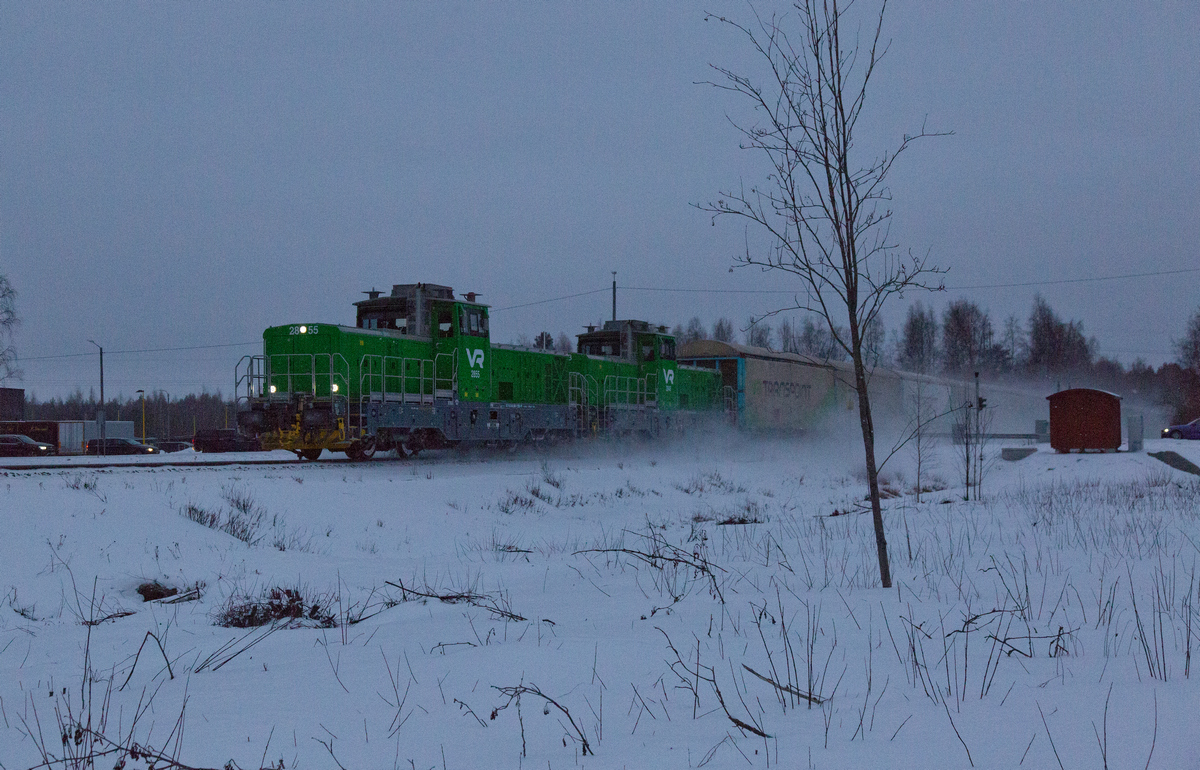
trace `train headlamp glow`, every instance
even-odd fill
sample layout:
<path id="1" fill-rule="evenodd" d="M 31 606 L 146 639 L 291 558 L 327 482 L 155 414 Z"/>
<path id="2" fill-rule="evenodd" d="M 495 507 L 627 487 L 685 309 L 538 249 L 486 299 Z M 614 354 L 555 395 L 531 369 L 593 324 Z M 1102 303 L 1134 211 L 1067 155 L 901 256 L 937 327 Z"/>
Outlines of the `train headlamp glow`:
<path id="1" fill-rule="evenodd" d="M 276 393 L 277 389 L 275 385 L 271 385 L 269 388 L 269 392 L 272 394 Z"/>
<path id="2" fill-rule="evenodd" d="M 301 334 L 303 334 L 307 333 L 307 328 L 305 325 L 301 325 L 299 330 Z"/>
<path id="3" fill-rule="evenodd" d="M 333 383 L 335 384 L 332 384 L 332 391 L 336 393 L 339 389 L 339 385 L 337 383 Z"/>

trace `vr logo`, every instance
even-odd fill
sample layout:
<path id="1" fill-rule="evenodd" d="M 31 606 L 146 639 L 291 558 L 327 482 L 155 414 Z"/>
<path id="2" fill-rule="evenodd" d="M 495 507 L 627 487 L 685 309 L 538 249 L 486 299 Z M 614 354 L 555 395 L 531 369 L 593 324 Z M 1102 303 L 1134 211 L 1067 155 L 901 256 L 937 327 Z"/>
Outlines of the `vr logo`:
<path id="1" fill-rule="evenodd" d="M 484 349 L 467 349 L 466 352 L 469 365 L 472 369 L 477 366 L 482 367 L 484 359 Z"/>
<path id="2" fill-rule="evenodd" d="M 675 372 L 674 370 L 665 370 L 664 373 L 664 380 L 667 385 L 673 385 Z"/>

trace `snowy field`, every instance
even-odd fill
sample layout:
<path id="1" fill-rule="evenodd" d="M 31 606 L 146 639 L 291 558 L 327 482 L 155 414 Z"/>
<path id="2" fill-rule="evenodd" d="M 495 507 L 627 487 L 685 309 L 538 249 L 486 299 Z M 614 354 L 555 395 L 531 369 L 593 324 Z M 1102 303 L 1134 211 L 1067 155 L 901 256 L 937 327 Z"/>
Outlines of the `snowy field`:
<path id="1" fill-rule="evenodd" d="M 1200 648 L 1200 479 L 1143 454 L 1055 455 L 1046 448 L 1020 462 L 990 461 L 980 501 L 965 502 L 953 447 L 938 447 L 931 491 L 914 497 L 911 458 L 902 450 L 886 466 L 885 516 L 895 588 L 881 589 L 858 447 L 710 437 L 672 444 L 576 446 L 545 453 L 443 455 L 414 461 L 336 462 L 258 466 L 88 468 L 81 458 L 67 468 L 0 471 L 0 767 L 16 770 L 71 756 L 96 755 L 95 767 L 172 767 L 403 768 L 1007 768 L 1200 768 L 1200 687 L 1189 678 L 1192 648 Z M 1175 450 L 1200 465 L 1200 444 L 1153 440 L 1148 451 Z M 156 582 L 176 594 L 144 603 L 138 587 Z"/>

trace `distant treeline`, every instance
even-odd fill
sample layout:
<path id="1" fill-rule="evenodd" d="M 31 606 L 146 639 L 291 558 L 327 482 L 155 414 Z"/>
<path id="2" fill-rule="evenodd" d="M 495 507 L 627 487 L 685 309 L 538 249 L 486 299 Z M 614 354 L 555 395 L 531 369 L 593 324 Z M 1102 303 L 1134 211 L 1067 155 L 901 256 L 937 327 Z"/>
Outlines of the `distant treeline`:
<path id="1" fill-rule="evenodd" d="M 191 437 L 196 429 L 236 427 L 235 405 L 220 394 L 190 394 L 183 398 L 168 401 L 163 393 L 147 395 L 144 402 L 145 436 L 163 439 L 174 437 Z M 86 397 L 78 390 L 65 400 L 56 398 L 40 402 L 35 396 L 27 398 L 25 405 L 25 419 L 58 421 L 93 420 L 101 405 L 94 391 Z M 107 399 L 104 407 L 107 420 L 134 421 L 136 436 L 143 435 L 143 402 L 138 396 L 131 398 Z"/>

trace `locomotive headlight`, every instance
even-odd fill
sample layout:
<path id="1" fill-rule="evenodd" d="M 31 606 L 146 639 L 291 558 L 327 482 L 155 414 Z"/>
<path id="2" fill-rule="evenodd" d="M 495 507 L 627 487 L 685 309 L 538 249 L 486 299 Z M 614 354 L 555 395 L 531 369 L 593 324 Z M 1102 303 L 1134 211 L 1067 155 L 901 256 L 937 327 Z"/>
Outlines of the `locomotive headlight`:
<path id="1" fill-rule="evenodd" d="M 299 330 L 301 334 L 303 334 L 307 333 L 307 328 L 305 325 L 301 325 Z"/>
<path id="2" fill-rule="evenodd" d="M 333 383 L 332 386 L 332 391 L 336 393 L 339 389 L 339 385 L 337 383 Z"/>
<path id="3" fill-rule="evenodd" d="M 272 394 L 276 393 L 277 389 L 275 385 L 271 385 L 269 388 L 269 392 Z"/>

